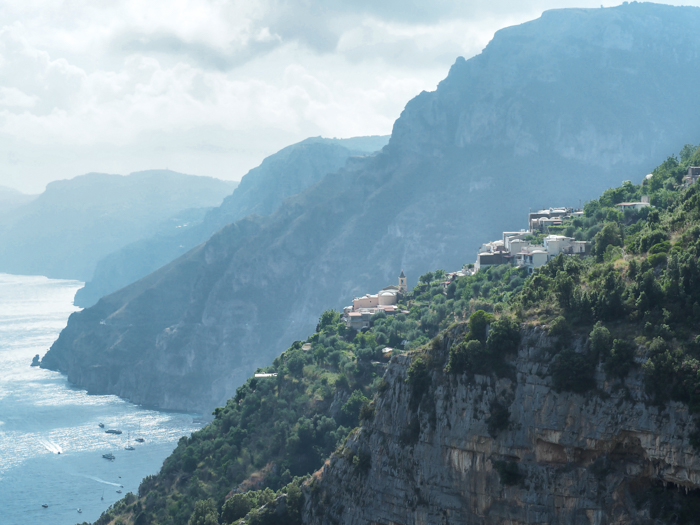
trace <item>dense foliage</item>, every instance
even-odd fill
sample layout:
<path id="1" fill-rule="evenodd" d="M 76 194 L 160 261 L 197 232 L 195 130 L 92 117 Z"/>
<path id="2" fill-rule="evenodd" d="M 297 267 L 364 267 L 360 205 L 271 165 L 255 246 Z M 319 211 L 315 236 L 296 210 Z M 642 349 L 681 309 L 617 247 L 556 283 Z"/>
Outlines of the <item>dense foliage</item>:
<path id="1" fill-rule="evenodd" d="M 371 400 L 380 385 L 384 367 L 391 354 L 390 347 L 395 352 L 417 348 L 431 340 L 439 331 L 458 321 L 468 319 L 477 307 L 493 310 L 500 296 L 511 294 L 524 283 L 522 271 L 500 268 L 457 280 L 447 291 L 443 286 L 444 272 L 439 271 L 422 278 L 423 283 L 403 298 L 402 313 L 391 317 L 381 313 L 373 315 L 371 328 L 360 333 L 346 327 L 338 312 L 330 310 L 322 314 L 315 333 L 305 341 L 297 341 L 268 367 L 258 372 L 278 375 L 274 377 L 249 378 L 225 407 L 216 408 L 214 421 L 201 430 L 181 439 L 172 455 L 166 459 L 160 473 L 143 479 L 138 495 L 125 498 L 103 514 L 97 525 L 122 522 L 183 525 L 193 523 L 233 523 L 248 506 L 248 511 L 271 501 L 270 496 L 279 490 L 278 497 L 297 485 L 300 478 L 317 470 L 360 421 L 373 415 Z M 483 335 L 488 319 L 483 318 L 479 329 Z"/>
<path id="2" fill-rule="evenodd" d="M 687 165 L 700 165 L 700 150 L 686 145 L 678 159 L 670 157 L 639 185 L 626 182 L 585 205 L 583 216 L 568 219 L 555 231 L 592 242 L 591 257 L 558 256 L 529 276 L 526 270 L 504 264 L 452 279 L 442 270 L 424 274 L 412 292 L 402 297 L 401 315 L 375 314 L 370 330 L 358 333 L 345 327 L 336 311 L 323 312 L 315 333 L 304 342 L 296 342 L 261 373 L 276 373 L 277 377 L 250 378 L 224 407 L 217 408 L 213 423 L 181 441 L 158 475 L 144 479 L 137 496 L 129 495 L 104 514 L 97 523 L 229 524 L 247 515 L 247 523 L 273 523 L 282 507 L 285 523 L 298 523 L 302 478 L 318 469 L 357 424 L 374 416 L 372 398 L 388 386 L 381 378 L 386 360 L 393 352 L 416 350 L 406 378 L 412 389 L 412 408 L 416 410 L 430 386 L 435 369 L 457 375 L 509 375 L 509 360 L 519 345 L 522 326 L 545 325 L 552 340 L 550 370 L 555 390 L 583 393 L 594 388 L 597 368 L 621 385 L 630 371 L 641 365 L 650 402 L 659 403 L 672 399 L 687 403 L 692 411 L 700 411 L 700 336 L 695 319 L 700 313 L 700 185 L 683 186 Z M 508 406 L 495 403 L 488 421 L 489 433 L 495 436 L 508 426 Z M 497 466 L 503 484 L 518 484 L 521 478 L 516 466 L 503 462 Z M 446 351 L 440 336 L 460 321 L 463 333 Z M 645 195 L 653 206 L 636 211 L 620 211 L 615 204 L 640 200 Z M 416 428 L 408 426 L 401 436 L 408 446 L 417 439 Z M 358 469 L 367 462 L 357 456 Z"/>

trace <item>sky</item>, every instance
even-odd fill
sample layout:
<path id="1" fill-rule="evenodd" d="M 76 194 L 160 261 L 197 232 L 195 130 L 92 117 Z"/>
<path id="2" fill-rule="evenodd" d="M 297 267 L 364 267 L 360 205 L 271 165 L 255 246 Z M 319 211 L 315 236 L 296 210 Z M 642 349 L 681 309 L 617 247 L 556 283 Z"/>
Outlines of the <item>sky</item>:
<path id="1" fill-rule="evenodd" d="M 601 7 L 601 1 L 543 0 L 343 0 L 3 0 L 0 4 L 0 185 L 39 194 L 48 182 L 92 172 L 120 173 L 166 168 L 185 173 L 237 180 L 266 156 L 310 136 L 341 137 L 389 134 L 406 103 L 423 90 L 433 91 L 459 55 L 468 58 L 479 53 L 498 29 L 536 18 L 546 9 L 570 7 Z M 603 2 L 606 7 L 620 2 Z"/>

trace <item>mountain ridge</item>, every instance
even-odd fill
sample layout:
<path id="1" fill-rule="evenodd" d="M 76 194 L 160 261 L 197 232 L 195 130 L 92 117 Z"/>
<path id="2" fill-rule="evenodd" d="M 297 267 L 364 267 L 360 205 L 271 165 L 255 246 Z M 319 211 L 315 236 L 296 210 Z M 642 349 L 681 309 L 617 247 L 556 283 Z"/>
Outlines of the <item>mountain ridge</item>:
<path id="1" fill-rule="evenodd" d="M 236 184 L 212 178 L 181 174 L 167 170 L 150 170 L 126 175 L 91 173 L 68 179 L 49 183 L 45 191 L 30 202 L 4 215 L 0 224 L 0 243 L 13 249 L 0 252 L 0 272 L 45 275 L 49 277 L 87 280 L 91 275 L 96 261 L 104 254 L 144 235 L 178 214 L 188 214 L 187 209 L 207 207 L 220 203 Z"/>
<path id="2" fill-rule="evenodd" d="M 94 392 L 115 393 L 133 401 L 168 408 L 207 410 L 233 395 L 237 383 L 315 325 L 317 312 L 330 306 L 340 308 L 356 296 L 394 281 L 402 267 L 411 280 L 430 268 L 457 268 L 472 260 L 483 238 L 496 238 L 515 224 L 527 225 L 517 211 L 524 206 L 577 205 L 610 187 L 649 171 L 681 144 L 700 136 L 700 123 L 686 116 L 700 111 L 700 102 L 691 88 L 700 78 L 693 65 L 700 54 L 700 35 L 690 30 L 700 25 L 700 10 L 646 4 L 598 10 L 554 12 L 522 26 L 499 32 L 479 56 L 457 61 L 435 92 L 424 92 L 410 101 L 396 122 L 388 145 L 374 156 L 355 160 L 287 201 L 272 215 L 225 228 L 199 249 L 196 264 L 186 256 L 171 266 L 172 272 L 188 273 L 187 286 L 174 283 L 183 304 L 168 309 L 172 316 L 147 317 L 154 329 L 140 344 L 138 352 L 126 342 L 127 329 L 105 333 L 89 309 L 71 318 L 66 330 L 45 357 L 43 365 L 66 373 L 71 381 Z M 131 288 L 132 300 L 95 307 L 108 322 L 112 314 L 132 322 L 143 322 L 149 298 L 170 297 L 174 290 Z M 605 33 L 628 35 L 629 48 L 590 37 Z M 559 32 L 559 19 L 564 16 L 573 20 L 587 18 L 564 33 Z M 109 362 L 110 376 L 93 377 L 88 372 Z M 673 33 L 648 32 L 656 23 L 667 23 Z M 691 39 L 687 53 L 677 54 L 674 46 Z M 617 80 L 619 71 L 631 64 L 635 67 Z M 662 65 L 665 74 L 648 83 Z M 541 39 L 550 38 L 545 51 Z"/>
<path id="3" fill-rule="evenodd" d="M 232 194 L 228 195 L 220 205 L 208 211 L 198 220 L 179 230 L 170 230 L 142 239 L 106 256 L 97 263 L 95 274 L 90 282 L 76 294 L 75 303 L 79 306 L 92 306 L 99 298 L 136 281 L 163 265 L 168 263 L 206 240 L 215 232 L 226 225 L 250 214 L 267 215 L 273 212 L 284 199 L 301 191 L 318 180 L 327 173 L 335 171 L 344 165 L 348 158 L 354 155 L 365 155 L 383 147 L 387 138 L 378 136 L 369 136 L 346 139 L 328 139 L 320 137 L 312 137 L 283 149 L 263 160 L 261 165 L 249 171 L 243 178 Z"/>

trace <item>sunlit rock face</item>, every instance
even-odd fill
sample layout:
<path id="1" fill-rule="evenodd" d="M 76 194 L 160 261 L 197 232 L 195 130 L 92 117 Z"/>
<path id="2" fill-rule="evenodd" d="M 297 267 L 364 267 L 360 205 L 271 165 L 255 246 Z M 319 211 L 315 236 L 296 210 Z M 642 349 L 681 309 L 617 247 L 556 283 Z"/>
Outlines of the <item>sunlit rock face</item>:
<path id="1" fill-rule="evenodd" d="M 74 316 L 41 365 L 66 372 L 70 380 L 92 391 L 118 394 L 140 403 L 187 410 L 208 410 L 224 402 L 256 367 L 268 364 L 293 341 L 309 335 L 323 309 L 347 306 L 353 298 L 395 283 L 402 268 L 412 284 L 421 273 L 438 268 L 453 270 L 474 261 L 478 245 L 515 229 L 526 228 L 528 208 L 578 204 L 627 179 L 639 180 L 672 153 L 700 137 L 700 98 L 695 87 L 700 84 L 700 9 L 631 3 L 612 9 L 575 9 L 546 12 L 540 19 L 498 32 L 483 53 L 469 60 L 459 59 L 435 92 L 421 94 L 409 102 L 395 125 L 389 144 L 377 155 L 349 159 L 345 167 L 289 198 L 269 217 L 250 216 L 220 230 L 209 241 L 136 283 L 102 299 L 98 304 Z"/>

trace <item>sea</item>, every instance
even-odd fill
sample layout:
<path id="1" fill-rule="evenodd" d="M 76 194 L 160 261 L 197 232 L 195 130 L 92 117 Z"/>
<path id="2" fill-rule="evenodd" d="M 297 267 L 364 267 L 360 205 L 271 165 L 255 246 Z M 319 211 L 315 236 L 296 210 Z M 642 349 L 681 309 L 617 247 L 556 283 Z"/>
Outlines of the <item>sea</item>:
<path id="1" fill-rule="evenodd" d="M 43 277 L 0 274 L 0 525 L 68 525 L 94 521 L 112 504 L 129 492 L 137 493 L 141 478 L 158 472 L 165 458 L 172 452 L 181 436 L 188 436 L 203 425 L 199 415 L 159 411 L 131 404 L 115 396 L 91 395 L 69 383 L 63 374 L 29 366 L 35 354 L 43 356 L 65 326 L 70 314 L 78 310 L 72 303 L 75 292 L 84 284 L 78 281 L 56 280 Z M 107 434 L 105 429 L 121 429 L 121 435 Z M 102 455 L 112 453 L 114 460 L 105 459 Z M 130 444 L 135 450 L 124 450 Z M 143 437 L 143 444 L 134 440 Z"/>

